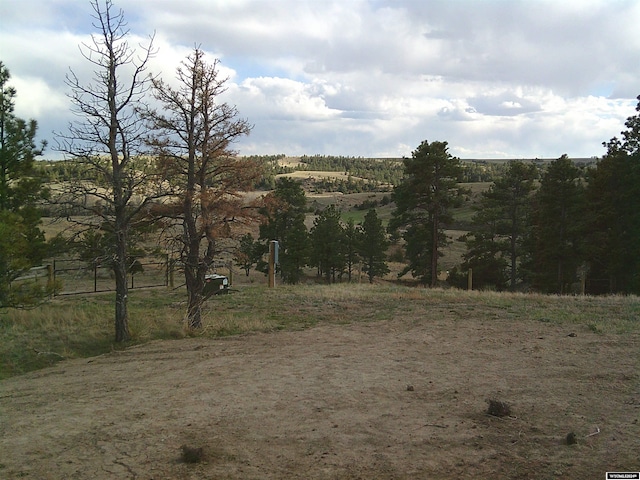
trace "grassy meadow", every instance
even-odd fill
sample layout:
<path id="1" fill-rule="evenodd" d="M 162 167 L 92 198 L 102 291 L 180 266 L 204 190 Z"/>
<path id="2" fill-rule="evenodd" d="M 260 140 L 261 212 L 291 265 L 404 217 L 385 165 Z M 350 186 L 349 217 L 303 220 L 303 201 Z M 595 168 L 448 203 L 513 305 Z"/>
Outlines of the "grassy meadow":
<path id="1" fill-rule="evenodd" d="M 472 317 L 479 322 L 506 321 L 544 322 L 563 325 L 574 330 L 625 335 L 640 333 L 640 299 L 636 297 L 547 296 L 535 294 L 522 294 L 436 289 L 402 286 L 388 282 L 373 284 L 351 284 L 278 286 L 273 290 L 258 282 L 236 286 L 231 294 L 212 297 L 205 305 L 202 331 L 188 332 L 184 326 L 186 292 L 182 289 L 172 290 L 161 288 L 130 291 L 129 307 L 132 341 L 126 345 L 113 344 L 113 293 L 58 297 L 32 309 L 6 309 L 0 312 L 0 379 L 43 368 L 65 359 L 90 357 L 158 339 L 178 339 L 190 336 L 213 338 L 257 332 L 305 329 L 321 323 L 345 324 L 355 322 L 378 322 L 401 316 L 411 322 L 426 322 L 445 314 L 455 320 L 456 316 Z"/>

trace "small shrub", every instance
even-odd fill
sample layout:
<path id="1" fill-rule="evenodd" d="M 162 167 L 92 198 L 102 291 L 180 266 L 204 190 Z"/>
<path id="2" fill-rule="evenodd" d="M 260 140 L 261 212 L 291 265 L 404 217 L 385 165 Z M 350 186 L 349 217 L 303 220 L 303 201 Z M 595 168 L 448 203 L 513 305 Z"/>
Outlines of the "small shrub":
<path id="1" fill-rule="evenodd" d="M 500 417 L 511 416 L 511 409 L 510 405 L 505 402 L 499 400 L 491 399 L 487 401 L 489 404 L 487 412 L 490 415 Z"/>
<path id="2" fill-rule="evenodd" d="M 195 448 L 197 447 L 190 447 L 186 445 L 181 445 L 182 454 L 182 458 L 183 462 L 188 463 L 200 463 L 203 458 L 203 448 L 201 447 Z"/>
<path id="3" fill-rule="evenodd" d="M 599 334 L 603 333 L 603 330 L 601 326 L 596 323 L 592 322 L 590 322 L 587 326 L 590 331 L 594 333 Z"/>

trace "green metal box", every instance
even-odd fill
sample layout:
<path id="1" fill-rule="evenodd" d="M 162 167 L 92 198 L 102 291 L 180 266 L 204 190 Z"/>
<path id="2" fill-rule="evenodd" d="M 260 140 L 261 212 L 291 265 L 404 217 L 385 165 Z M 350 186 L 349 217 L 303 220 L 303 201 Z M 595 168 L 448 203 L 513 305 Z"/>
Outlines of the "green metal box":
<path id="1" fill-rule="evenodd" d="M 205 284 L 203 292 L 205 297 L 209 297 L 213 295 L 224 294 L 229 293 L 229 284 L 228 279 L 226 276 L 218 274 L 211 274 L 205 276 Z"/>

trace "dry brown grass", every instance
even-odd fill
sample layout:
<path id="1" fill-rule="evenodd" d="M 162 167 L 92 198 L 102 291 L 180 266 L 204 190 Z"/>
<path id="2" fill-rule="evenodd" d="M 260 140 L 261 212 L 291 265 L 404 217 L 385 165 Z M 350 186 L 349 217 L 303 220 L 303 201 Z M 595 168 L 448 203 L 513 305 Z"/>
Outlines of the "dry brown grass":
<path id="1" fill-rule="evenodd" d="M 238 275 L 233 294 L 213 297 L 205 306 L 202 331 L 195 334 L 214 337 L 261 331 L 298 329 L 324 322 L 345 323 L 392 319 L 397 312 L 415 312 L 416 320 L 426 313 L 431 315 L 440 310 L 458 309 L 461 315 L 472 315 L 480 321 L 491 321 L 497 319 L 523 320 L 565 325 L 569 328 L 597 333 L 636 334 L 640 331 L 640 300 L 636 297 L 611 296 L 605 297 L 570 296 L 549 296 L 534 294 L 486 292 L 433 289 L 399 286 L 388 282 L 326 285 L 311 283 L 306 285 L 288 286 L 279 285 L 274 289 L 265 288 L 262 275 L 247 277 Z M 113 343 L 113 293 L 55 298 L 50 302 L 29 310 L 10 309 L 2 312 L 0 336 L 0 378 L 6 377 L 46 366 L 65 358 L 92 356 L 120 347 Z M 181 338 L 190 334 L 184 327 L 186 296 L 183 289 L 174 290 L 158 289 L 132 291 L 130 295 L 131 330 L 134 344 L 161 338 Z"/>

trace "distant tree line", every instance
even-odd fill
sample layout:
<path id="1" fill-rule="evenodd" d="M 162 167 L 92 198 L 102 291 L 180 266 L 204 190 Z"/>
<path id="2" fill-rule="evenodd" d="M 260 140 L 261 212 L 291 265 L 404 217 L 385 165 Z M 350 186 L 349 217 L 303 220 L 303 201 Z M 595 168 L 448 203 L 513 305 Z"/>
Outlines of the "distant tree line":
<path id="1" fill-rule="evenodd" d="M 350 175 L 346 179 L 340 178 L 329 178 L 313 179 L 309 181 L 309 190 L 315 193 L 335 193 L 335 192 L 347 194 L 373 192 L 388 191 L 392 188 L 388 185 L 383 186 L 376 182 L 360 178 L 355 178 Z"/>
<path id="2" fill-rule="evenodd" d="M 594 164 L 574 162 L 565 155 L 547 164 L 543 162 L 510 161 L 502 163 L 474 163 L 473 168 L 449 154 L 447 142 L 424 142 L 412 153 L 412 157 L 403 159 L 403 180 L 393 191 L 394 210 L 388 229 L 392 238 L 402 238 L 406 265 L 400 276 L 409 273 L 423 283 L 434 286 L 439 284 L 439 259 L 449 242 L 444 230 L 454 223 L 453 211 L 471 198 L 461 185 L 462 181 L 494 179 L 475 204 L 469 233 L 462 238 L 466 248 L 462 263 L 451 271 L 448 280 L 451 285 L 465 288 L 471 271 L 474 287 L 501 290 L 532 290 L 548 293 L 640 293 L 640 275 L 636 272 L 640 259 L 640 121 L 637 114 L 628 119 L 621 139 L 615 138 L 605 143 L 607 154 Z M 472 178 L 468 174 L 481 173 L 487 166 L 490 177 Z"/>
<path id="3" fill-rule="evenodd" d="M 282 280 L 287 283 L 297 283 L 303 279 L 306 266 L 316 268 L 317 275 L 329 283 L 354 280 L 355 270 L 359 265 L 371 283 L 377 277 L 384 276 L 389 270 L 386 260 L 388 241 L 387 234 L 374 208 L 370 209 L 361 224 L 355 225 L 352 220 L 345 222 L 341 221 L 341 212 L 332 204 L 317 214 L 312 229 L 306 229 L 305 218 L 308 210 L 305 193 L 300 182 L 283 176 L 277 182 L 275 190 L 267 195 L 261 212 L 263 216 L 258 240 L 249 233 L 242 238 L 235 262 L 246 271 L 247 275 L 254 266 L 258 270 L 266 273 L 267 265 L 264 259 L 268 249 L 268 241 L 277 240 L 279 244 L 279 260 L 278 271 Z"/>
<path id="4" fill-rule="evenodd" d="M 374 159 L 359 157 L 333 156 L 326 156 L 322 155 L 308 156 L 305 155 L 300 158 L 301 165 L 298 169 L 304 171 L 320 171 L 343 172 L 348 175 L 354 177 L 358 177 L 380 185 L 396 185 L 402 180 L 403 174 L 403 169 L 402 162 L 398 159 Z"/>
<path id="5" fill-rule="evenodd" d="M 373 208 L 377 208 L 379 206 L 385 206 L 390 204 L 391 200 L 390 196 L 385 194 L 380 201 L 373 199 L 367 199 L 359 204 L 354 205 L 354 208 L 358 210 L 368 210 Z"/>
<path id="6" fill-rule="evenodd" d="M 380 159 L 356 157 L 326 156 L 317 156 L 309 157 L 303 156 L 301 159 L 302 165 L 295 168 L 287 167 L 289 171 L 283 171 L 279 173 L 288 173 L 295 170 L 306 171 L 330 171 L 344 173 L 348 176 L 347 180 L 335 178 L 331 179 L 317 179 L 312 182 L 314 190 L 322 192 L 360 193 L 374 191 L 381 192 L 390 191 L 405 180 L 405 171 L 402 159 Z M 457 180 L 461 183 L 482 183 L 491 182 L 503 175 L 506 170 L 508 162 L 484 161 L 467 161 L 461 160 Z M 536 165 L 541 169 L 544 163 L 540 162 Z"/>
<path id="7" fill-rule="evenodd" d="M 474 287 L 502 290 L 529 289 L 546 293 L 640 293 L 640 285 L 636 271 L 640 253 L 640 233 L 637 226 L 638 188 L 637 153 L 615 141 L 608 144 L 608 153 L 593 167 L 586 170 L 579 167 L 565 155 L 554 161 L 540 174 L 534 166 L 515 161 L 510 163 L 504 177 L 493 183 L 477 205 L 471 232 L 463 239 L 467 248 L 462 264 L 451 273 L 450 282 L 458 286 L 465 286 L 469 269 L 473 272 Z"/>
<path id="8" fill-rule="evenodd" d="M 460 161 L 461 170 L 458 179 L 462 183 L 492 182 L 504 174 L 506 167 L 506 163 L 482 161 Z"/>
<path id="9" fill-rule="evenodd" d="M 250 161 L 260 164 L 262 167 L 262 172 L 259 178 L 255 183 L 254 188 L 257 190 L 272 190 L 275 188 L 276 176 L 278 175 L 292 173 L 296 170 L 291 167 L 281 165 L 279 161 L 286 157 L 285 154 L 279 154 L 275 155 L 252 155 L 244 158 Z"/>

